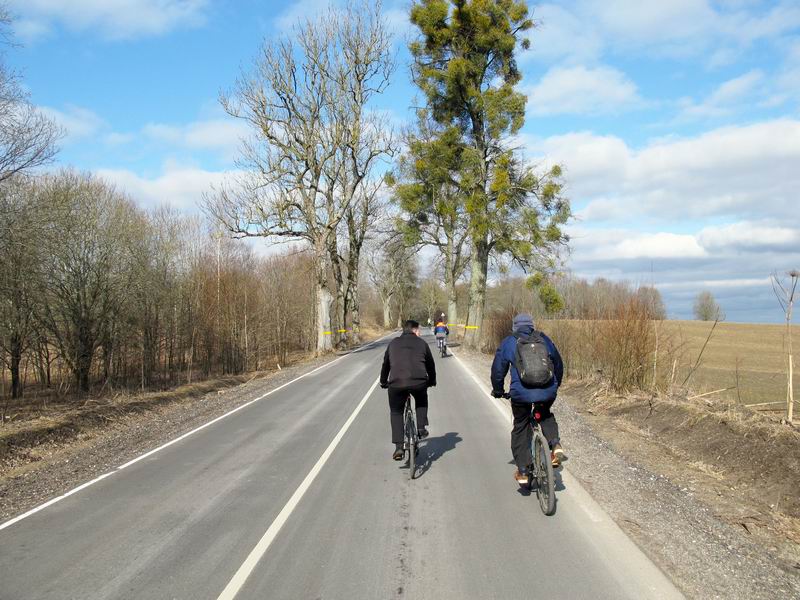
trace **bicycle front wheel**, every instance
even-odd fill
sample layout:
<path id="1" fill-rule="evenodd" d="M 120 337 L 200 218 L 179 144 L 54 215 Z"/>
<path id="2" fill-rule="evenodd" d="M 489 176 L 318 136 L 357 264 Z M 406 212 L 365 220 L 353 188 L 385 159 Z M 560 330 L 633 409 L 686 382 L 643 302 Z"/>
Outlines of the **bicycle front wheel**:
<path id="1" fill-rule="evenodd" d="M 550 453 L 549 446 L 545 437 L 541 432 L 536 431 L 534 437 L 533 444 L 534 448 L 534 475 L 537 481 L 537 495 L 542 512 L 548 516 L 554 514 L 555 510 L 555 478 Z"/>

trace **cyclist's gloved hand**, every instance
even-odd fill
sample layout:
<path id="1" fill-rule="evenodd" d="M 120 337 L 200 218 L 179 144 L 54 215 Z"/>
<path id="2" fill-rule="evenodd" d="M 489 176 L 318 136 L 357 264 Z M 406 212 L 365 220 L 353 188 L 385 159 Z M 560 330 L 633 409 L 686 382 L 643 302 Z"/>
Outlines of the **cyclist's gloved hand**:
<path id="1" fill-rule="evenodd" d="M 501 398 L 504 396 L 504 392 L 502 391 L 492 390 L 491 395 L 495 398 Z"/>
<path id="2" fill-rule="evenodd" d="M 388 382 L 380 382 L 380 384 L 379 384 L 382 389 L 386 389 L 389 387 Z"/>

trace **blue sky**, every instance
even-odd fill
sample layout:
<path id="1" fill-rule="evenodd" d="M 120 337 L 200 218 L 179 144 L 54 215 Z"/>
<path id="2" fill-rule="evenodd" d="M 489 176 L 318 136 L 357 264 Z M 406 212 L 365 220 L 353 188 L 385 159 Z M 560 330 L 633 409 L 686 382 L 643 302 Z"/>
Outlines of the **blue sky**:
<path id="1" fill-rule="evenodd" d="M 732 321 L 776 321 L 782 318 L 769 284 L 769 273 L 800 266 L 800 231 L 796 211 L 800 172 L 800 2 L 743 0 L 672 0 L 663 3 L 620 0 L 579 0 L 571 2 L 530 4 L 537 26 L 531 34 L 532 49 L 518 56 L 524 75 L 521 87 L 528 96 L 528 119 L 518 141 L 529 159 L 541 165 L 563 163 L 577 219 L 569 227 L 574 240 L 569 266 L 579 275 L 655 283 L 663 292 L 670 316 L 690 318 L 692 299 L 702 289 L 711 289 Z M 296 18 L 320 14 L 326 1 L 275 2 L 248 0 L 10 0 L 16 38 L 22 46 L 6 50 L 5 60 L 20 72 L 33 100 L 67 130 L 57 162 L 96 172 L 113 181 L 145 207 L 165 203 L 193 212 L 202 193 L 232 170 L 243 127 L 222 113 L 217 98 L 252 58 L 263 40 L 289 34 Z M 398 67 L 390 92 L 377 104 L 401 124 L 416 93 L 408 79 L 406 41 L 413 32 L 406 20 L 408 2 L 387 0 L 383 10 L 397 37 Z"/>

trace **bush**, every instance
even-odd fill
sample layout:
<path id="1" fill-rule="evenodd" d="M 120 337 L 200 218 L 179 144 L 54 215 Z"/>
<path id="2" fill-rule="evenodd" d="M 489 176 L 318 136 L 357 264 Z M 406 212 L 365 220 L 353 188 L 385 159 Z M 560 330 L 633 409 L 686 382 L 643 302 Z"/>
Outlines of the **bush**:
<path id="1" fill-rule="evenodd" d="M 664 390 L 670 386 L 673 361 L 677 358 L 678 347 L 674 340 L 661 331 L 661 321 L 652 318 L 652 306 L 644 298 L 633 296 L 622 301 L 601 319 L 583 320 L 570 320 L 560 319 L 539 321 L 536 325 L 554 341 L 563 359 L 566 377 L 577 379 L 600 376 L 616 391 L 639 389 Z M 494 313 L 484 321 L 484 352 L 494 352 L 502 339 L 510 333 L 512 320 L 515 312 L 510 310 Z"/>

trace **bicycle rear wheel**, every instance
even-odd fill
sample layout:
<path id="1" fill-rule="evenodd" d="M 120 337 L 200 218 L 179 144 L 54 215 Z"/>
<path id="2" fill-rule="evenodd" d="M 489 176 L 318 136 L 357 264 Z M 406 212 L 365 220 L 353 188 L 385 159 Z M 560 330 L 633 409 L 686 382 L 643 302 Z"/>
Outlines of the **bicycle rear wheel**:
<path id="1" fill-rule="evenodd" d="M 537 495 L 542 512 L 548 516 L 554 514 L 555 510 L 555 478 L 551 460 L 549 446 L 546 439 L 542 433 L 537 430 L 534 434 L 533 444 L 534 456 L 534 470 L 533 474 L 536 478 L 537 482 Z"/>
<path id="2" fill-rule="evenodd" d="M 413 414 L 410 410 L 406 416 L 406 439 L 409 455 L 409 477 L 413 480 L 415 476 L 417 452 L 417 437 L 416 424 Z"/>

